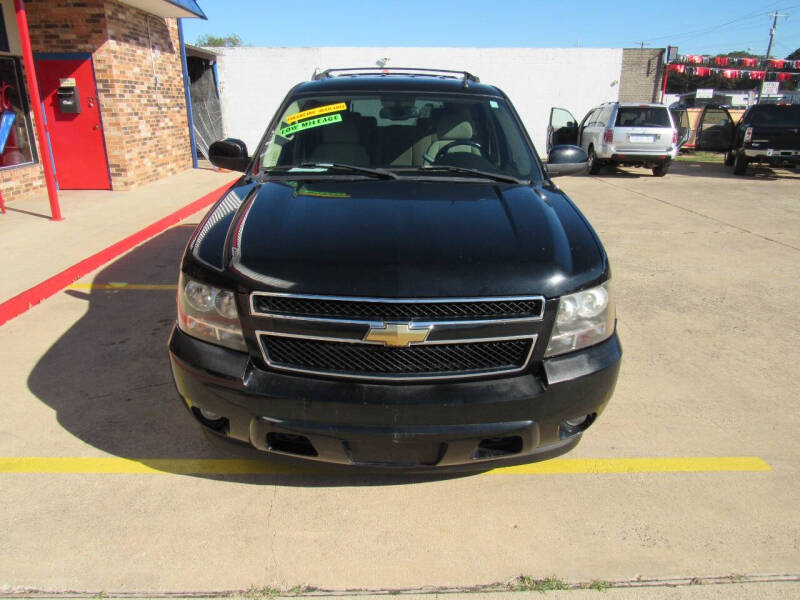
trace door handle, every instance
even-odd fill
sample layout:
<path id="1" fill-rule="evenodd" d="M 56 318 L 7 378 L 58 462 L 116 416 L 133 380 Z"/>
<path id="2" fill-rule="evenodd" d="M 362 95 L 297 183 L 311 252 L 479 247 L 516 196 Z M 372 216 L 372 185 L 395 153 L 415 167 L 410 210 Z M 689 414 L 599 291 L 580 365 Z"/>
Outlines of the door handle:
<path id="1" fill-rule="evenodd" d="M 99 128 L 99 124 L 95 124 L 93 128 L 94 130 L 98 130 Z"/>

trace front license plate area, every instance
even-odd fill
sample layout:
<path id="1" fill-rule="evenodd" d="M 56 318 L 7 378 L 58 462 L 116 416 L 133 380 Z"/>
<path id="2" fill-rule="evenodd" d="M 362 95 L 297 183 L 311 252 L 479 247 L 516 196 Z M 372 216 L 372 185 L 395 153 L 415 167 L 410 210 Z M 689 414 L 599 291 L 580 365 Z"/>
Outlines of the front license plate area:
<path id="1" fill-rule="evenodd" d="M 364 465 L 392 466 L 403 467 L 434 465 L 440 460 L 446 448 L 446 444 L 441 443 L 410 441 L 396 441 L 388 439 L 386 440 L 362 440 L 345 442 L 345 450 L 352 462 Z"/>

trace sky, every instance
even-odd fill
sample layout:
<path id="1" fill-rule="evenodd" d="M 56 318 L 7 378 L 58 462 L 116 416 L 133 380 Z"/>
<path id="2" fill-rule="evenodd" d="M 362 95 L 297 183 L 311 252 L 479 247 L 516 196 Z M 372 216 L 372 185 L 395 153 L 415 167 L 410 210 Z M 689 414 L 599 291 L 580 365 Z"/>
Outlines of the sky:
<path id="1" fill-rule="evenodd" d="M 225 35 L 237 33 L 246 45 L 257 46 L 456 46 L 479 47 L 641 47 L 677 46 L 680 54 L 720 54 L 735 50 L 749 50 L 755 54 L 765 54 L 774 10 L 789 16 L 779 18 L 771 56 L 784 57 L 800 46 L 800 0 L 767 1 L 737 0 L 609 1 L 605 2 L 517 0 L 412 0 L 397 1 L 307 0 L 288 2 L 261 0 L 197 0 L 209 20 L 184 19 L 184 31 L 187 42 L 194 43 L 201 34 Z"/>

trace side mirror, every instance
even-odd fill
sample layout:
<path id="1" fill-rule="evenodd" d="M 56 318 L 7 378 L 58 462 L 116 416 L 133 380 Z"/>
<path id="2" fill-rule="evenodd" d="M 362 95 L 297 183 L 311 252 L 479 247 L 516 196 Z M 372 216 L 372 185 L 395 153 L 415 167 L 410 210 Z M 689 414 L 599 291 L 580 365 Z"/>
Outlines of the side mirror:
<path id="1" fill-rule="evenodd" d="M 547 172 L 550 177 L 569 174 L 578 173 L 587 168 L 588 157 L 585 151 L 580 147 L 572 145 L 560 145 L 552 148 L 548 155 L 548 161 L 546 165 Z"/>
<path id="2" fill-rule="evenodd" d="M 246 144 L 241 140 L 230 138 L 212 143 L 209 149 L 209 159 L 211 163 L 218 167 L 235 171 L 245 172 L 251 160 L 248 154 Z"/>

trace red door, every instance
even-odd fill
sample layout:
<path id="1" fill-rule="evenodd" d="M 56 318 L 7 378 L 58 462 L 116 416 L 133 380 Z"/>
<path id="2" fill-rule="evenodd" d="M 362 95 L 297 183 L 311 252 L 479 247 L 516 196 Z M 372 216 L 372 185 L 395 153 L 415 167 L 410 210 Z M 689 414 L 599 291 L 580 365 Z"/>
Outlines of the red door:
<path id="1" fill-rule="evenodd" d="M 73 59 L 36 59 L 36 69 L 45 115 L 47 121 L 57 180 L 60 189 L 110 189 L 108 166 L 92 62 L 89 57 Z"/>

